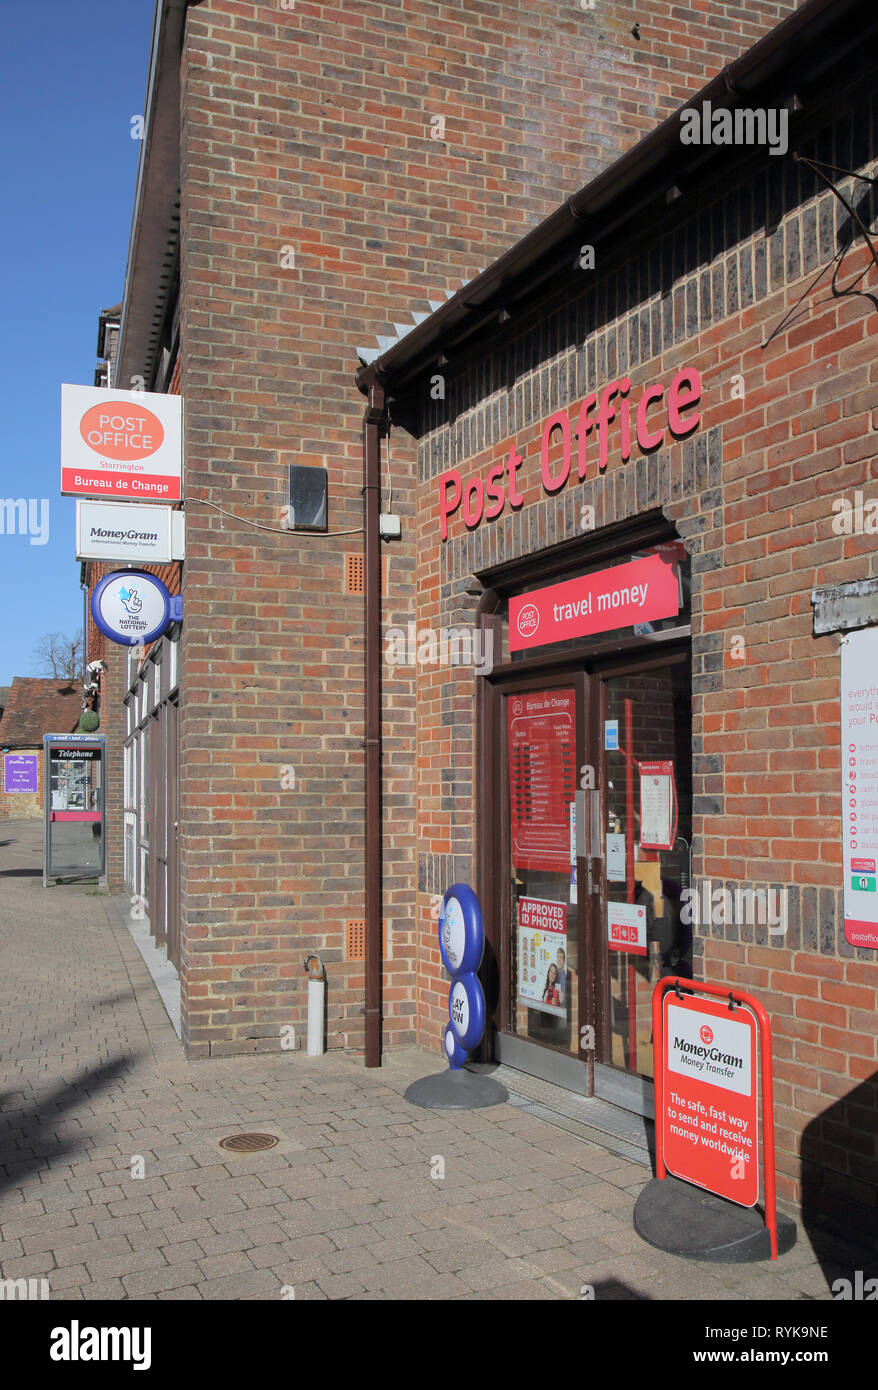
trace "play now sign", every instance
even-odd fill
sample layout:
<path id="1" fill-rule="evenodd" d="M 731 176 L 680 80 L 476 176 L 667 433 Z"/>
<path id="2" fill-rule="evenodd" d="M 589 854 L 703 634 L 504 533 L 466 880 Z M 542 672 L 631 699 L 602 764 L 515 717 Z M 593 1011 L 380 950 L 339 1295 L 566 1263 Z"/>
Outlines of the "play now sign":
<path id="1" fill-rule="evenodd" d="M 655 553 L 618 566 L 540 589 L 509 600 L 509 651 L 513 651 L 589 635 L 673 616 L 679 612 L 679 589 L 676 563 L 672 557 Z"/>

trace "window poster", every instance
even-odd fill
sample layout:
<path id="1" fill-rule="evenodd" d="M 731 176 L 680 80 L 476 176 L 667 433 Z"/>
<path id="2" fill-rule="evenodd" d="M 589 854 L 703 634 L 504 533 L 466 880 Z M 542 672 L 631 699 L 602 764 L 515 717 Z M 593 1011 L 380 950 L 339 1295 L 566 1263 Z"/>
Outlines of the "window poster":
<path id="1" fill-rule="evenodd" d="M 607 903 L 607 943 L 609 948 L 643 956 L 648 955 L 646 908 L 640 904 L 617 903 L 612 901 Z"/>
<path id="2" fill-rule="evenodd" d="M 526 1007 L 566 1019 L 568 982 L 567 959 L 567 906 L 563 902 L 549 901 L 523 896 L 518 904 L 518 1002 Z"/>
<path id="3" fill-rule="evenodd" d="M 568 876 L 570 871 L 570 804 L 575 798 L 575 692 L 573 688 L 557 688 L 512 695 L 507 702 L 507 725 L 510 783 L 512 864 L 515 868 L 561 872 Z"/>
<path id="4" fill-rule="evenodd" d="M 639 763 L 640 783 L 640 842 L 643 848 L 669 850 L 673 848 L 677 827 L 677 808 L 673 761 L 643 761 Z"/>

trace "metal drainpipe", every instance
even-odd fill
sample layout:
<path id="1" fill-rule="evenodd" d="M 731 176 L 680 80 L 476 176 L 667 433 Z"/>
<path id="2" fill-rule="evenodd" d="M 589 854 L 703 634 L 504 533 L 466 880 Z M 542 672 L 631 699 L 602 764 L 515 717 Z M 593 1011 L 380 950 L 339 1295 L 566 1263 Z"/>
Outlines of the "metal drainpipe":
<path id="1" fill-rule="evenodd" d="M 382 1028 L 381 999 L 382 957 L 381 695 L 380 668 L 381 632 L 381 565 L 379 520 L 380 498 L 380 440 L 385 421 L 385 394 L 382 385 L 371 384 L 364 419 L 363 445 L 364 451 L 365 611 L 364 656 L 365 752 L 365 870 L 366 971 L 365 1008 L 365 1066 L 381 1066 Z"/>

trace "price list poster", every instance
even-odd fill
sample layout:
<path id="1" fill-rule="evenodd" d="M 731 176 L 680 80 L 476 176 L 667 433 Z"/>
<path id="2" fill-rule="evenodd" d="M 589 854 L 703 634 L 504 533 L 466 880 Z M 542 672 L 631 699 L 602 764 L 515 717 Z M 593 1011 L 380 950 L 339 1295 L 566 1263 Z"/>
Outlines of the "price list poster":
<path id="1" fill-rule="evenodd" d="M 511 814 L 512 860 L 514 868 L 560 872 L 570 876 L 570 805 L 575 795 L 575 693 L 572 687 L 519 694 L 509 698 L 507 705 Z"/>

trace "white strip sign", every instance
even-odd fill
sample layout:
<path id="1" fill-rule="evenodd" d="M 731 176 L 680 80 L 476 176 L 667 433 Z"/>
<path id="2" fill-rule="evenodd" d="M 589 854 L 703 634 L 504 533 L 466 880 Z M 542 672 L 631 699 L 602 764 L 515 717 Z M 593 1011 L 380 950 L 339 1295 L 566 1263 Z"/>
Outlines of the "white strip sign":
<path id="1" fill-rule="evenodd" d="M 163 563 L 185 558 L 185 515 L 162 506 L 86 501 L 76 501 L 76 559 L 81 560 L 104 560 L 114 563 Z"/>

